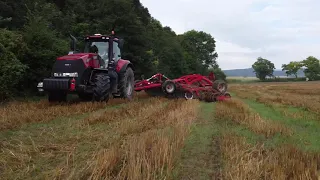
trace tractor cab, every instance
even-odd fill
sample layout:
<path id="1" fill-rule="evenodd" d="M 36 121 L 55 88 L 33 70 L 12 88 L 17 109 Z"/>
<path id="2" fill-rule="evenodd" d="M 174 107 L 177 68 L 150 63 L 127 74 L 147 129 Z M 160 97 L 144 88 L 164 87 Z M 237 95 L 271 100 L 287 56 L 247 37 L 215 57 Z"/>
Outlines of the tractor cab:
<path id="1" fill-rule="evenodd" d="M 114 31 L 112 31 L 112 35 L 109 36 L 100 34 L 95 34 L 90 36 L 86 36 L 84 39 L 84 46 L 83 53 L 94 53 L 99 55 L 99 59 L 100 63 L 103 67 L 101 68 L 107 68 L 109 63 L 111 59 L 113 63 L 117 63 L 119 59 L 120 61 L 121 55 L 121 49 L 123 46 L 123 40 L 118 38 L 114 36 Z M 71 45 L 71 49 L 74 51 L 70 51 L 69 54 L 74 54 L 76 51 L 75 43 L 76 45 L 76 40 L 72 35 L 71 38 L 72 40 Z"/>

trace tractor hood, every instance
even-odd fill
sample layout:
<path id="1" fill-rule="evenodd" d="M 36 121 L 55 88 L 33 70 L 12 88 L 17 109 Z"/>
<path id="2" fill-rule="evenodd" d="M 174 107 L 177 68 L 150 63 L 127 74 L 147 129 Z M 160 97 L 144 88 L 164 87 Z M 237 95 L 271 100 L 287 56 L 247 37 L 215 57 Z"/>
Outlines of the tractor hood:
<path id="1" fill-rule="evenodd" d="M 62 61 L 66 61 L 70 62 L 75 61 L 82 61 L 86 68 L 89 67 L 96 68 L 100 68 L 100 64 L 103 63 L 98 60 L 99 59 L 97 54 L 93 53 L 78 53 L 74 54 L 71 54 L 67 55 L 57 58 L 57 62 Z"/>
<path id="2" fill-rule="evenodd" d="M 74 54 L 71 54 L 67 55 L 57 58 L 57 60 L 80 60 L 78 59 L 87 60 L 88 58 L 92 58 L 93 56 L 97 56 L 96 54 L 92 53 L 78 53 Z"/>

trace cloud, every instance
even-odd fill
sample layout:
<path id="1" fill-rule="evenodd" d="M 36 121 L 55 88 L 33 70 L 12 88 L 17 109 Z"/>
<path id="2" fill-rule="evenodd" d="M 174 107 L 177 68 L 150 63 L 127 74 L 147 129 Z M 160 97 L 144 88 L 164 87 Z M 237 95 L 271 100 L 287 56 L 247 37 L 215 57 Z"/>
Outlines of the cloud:
<path id="1" fill-rule="evenodd" d="M 179 34 L 192 29 L 204 31 L 211 34 L 217 41 L 217 51 L 219 55 L 218 62 L 223 69 L 244 68 L 250 67 L 259 56 L 271 60 L 276 66 L 276 68 L 281 68 L 281 65 L 290 61 L 301 60 L 310 55 L 320 57 L 320 23 L 318 7 L 320 7 L 320 1 L 314 0 L 242 0 L 227 0 L 223 1 L 213 0 L 163 0 L 159 1 L 151 0 L 141 0 L 142 4 L 148 8 L 152 16 L 159 20 L 165 26 L 170 26 L 175 32 Z"/>

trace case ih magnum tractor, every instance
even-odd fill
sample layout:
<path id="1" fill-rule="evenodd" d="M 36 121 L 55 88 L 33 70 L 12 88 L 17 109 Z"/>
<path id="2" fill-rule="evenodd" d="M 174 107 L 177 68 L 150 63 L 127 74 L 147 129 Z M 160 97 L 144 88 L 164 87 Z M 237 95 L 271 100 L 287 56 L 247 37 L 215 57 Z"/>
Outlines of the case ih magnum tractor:
<path id="1" fill-rule="evenodd" d="M 50 78 L 45 78 L 41 84 L 42 89 L 48 93 L 48 100 L 51 102 L 62 101 L 66 101 L 68 92 L 78 94 L 79 98 L 86 101 L 108 101 L 111 94 L 115 97 L 118 97 L 131 99 L 134 91 L 134 81 L 133 64 L 127 60 L 121 59 L 121 49 L 123 45 L 123 40 L 114 36 L 114 32 L 112 30 L 112 35 L 108 36 L 97 34 L 85 37 L 85 46 L 82 53 L 75 52 L 76 48 L 76 38 L 71 35 L 70 36 L 72 40 L 72 49 L 74 50 L 67 55 L 57 58 L 53 66 Z"/>

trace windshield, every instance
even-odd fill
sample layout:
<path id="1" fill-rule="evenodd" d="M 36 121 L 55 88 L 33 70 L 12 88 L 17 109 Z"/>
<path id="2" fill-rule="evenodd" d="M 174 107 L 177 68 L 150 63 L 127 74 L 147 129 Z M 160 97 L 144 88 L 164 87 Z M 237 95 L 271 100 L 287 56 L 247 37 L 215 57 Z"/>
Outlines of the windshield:
<path id="1" fill-rule="evenodd" d="M 105 62 L 108 58 L 109 42 L 101 41 L 96 42 L 92 41 L 88 41 L 87 43 L 86 41 L 84 52 L 87 53 L 98 53 L 101 58 L 102 58 Z"/>

